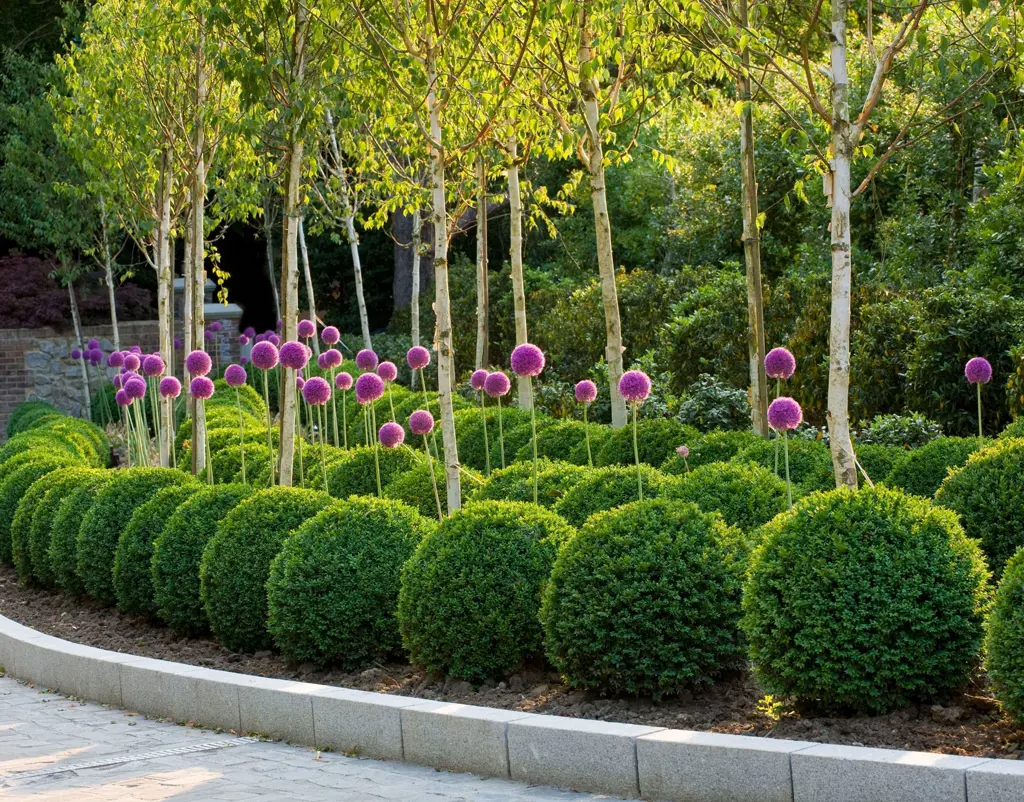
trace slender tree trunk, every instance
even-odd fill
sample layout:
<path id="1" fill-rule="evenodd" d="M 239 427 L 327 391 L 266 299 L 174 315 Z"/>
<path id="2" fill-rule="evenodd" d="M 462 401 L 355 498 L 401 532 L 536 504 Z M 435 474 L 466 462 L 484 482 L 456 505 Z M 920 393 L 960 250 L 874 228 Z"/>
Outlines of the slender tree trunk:
<path id="1" fill-rule="evenodd" d="M 120 342 L 116 306 L 113 266 L 113 260 L 110 247 L 105 200 L 101 195 L 100 199 L 101 217 L 101 234 L 102 238 L 105 279 L 108 289 L 108 297 L 110 308 L 113 347 L 115 351 L 120 351 Z"/>
<path id="2" fill-rule="evenodd" d="M 200 32 L 196 60 L 196 108 L 199 112 L 194 126 L 193 147 L 193 171 L 191 192 L 192 262 L 188 279 L 192 283 L 193 305 L 191 349 L 203 349 L 205 345 L 203 334 L 205 326 L 205 201 L 206 192 L 205 133 L 201 112 L 207 101 L 207 77 L 205 67 L 203 20 L 200 16 L 199 23 Z M 191 449 L 193 472 L 197 477 L 205 474 L 207 466 L 207 451 L 205 411 L 205 403 L 193 403 L 192 409 L 193 431 Z M 169 433 L 170 427 L 164 429 Z"/>
<path id="3" fill-rule="evenodd" d="M 302 262 L 307 295 L 309 314 L 309 319 L 317 326 L 317 317 L 312 279 L 304 231 L 304 217 L 299 219 L 298 230 L 298 239 Z M 313 348 L 314 356 L 319 357 L 320 353 L 319 337 L 313 336 Z"/>
<path id="4" fill-rule="evenodd" d="M 516 346 L 528 342 L 527 320 L 523 266 L 522 208 L 516 135 L 513 133 L 508 140 L 509 165 L 507 171 L 507 178 L 510 208 L 510 251 L 511 281 L 513 294 Z M 529 410 L 532 406 L 532 395 L 529 378 L 517 376 L 517 395 L 519 408 Z"/>
<path id="5" fill-rule="evenodd" d="M 437 94 L 437 71 L 433 51 L 429 49 L 426 63 L 428 83 L 427 102 L 430 124 L 429 156 L 431 176 L 435 254 L 434 262 L 435 282 L 436 343 L 438 379 L 438 391 L 445 465 L 448 510 L 452 512 L 461 508 L 461 494 L 460 473 L 452 400 L 452 367 L 453 353 L 448 271 L 448 245 L 445 188 L 444 154 L 441 123 L 441 104 Z"/>
<path id="6" fill-rule="evenodd" d="M 85 420 L 91 420 L 91 394 L 84 352 L 84 342 L 78 306 L 73 281 L 70 276 L 70 271 L 67 271 L 68 279 L 68 287 L 74 332 L 80 350 L 83 354 L 79 359 L 83 390 L 83 404 L 84 416 Z"/>
<path id="7" fill-rule="evenodd" d="M 422 223 L 420 211 L 418 207 L 413 213 L 412 229 L 412 252 L 411 301 L 411 334 L 412 346 L 420 345 L 420 286 L 421 282 L 420 273 L 422 238 Z"/>
<path id="8" fill-rule="evenodd" d="M 489 297 L 488 280 L 487 225 L 486 163 L 482 153 L 478 158 L 477 172 L 478 190 L 477 239 L 477 332 L 475 358 L 475 369 L 485 368 L 489 363 L 488 343 L 489 335 Z"/>
<path id="9" fill-rule="evenodd" d="M 187 386 L 188 375 L 184 363 L 184 358 L 190 350 L 193 339 L 193 311 L 195 303 L 192 278 L 192 227 L 190 222 L 184 228 L 184 240 L 182 269 L 183 289 L 183 302 L 184 306 L 183 315 L 182 347 L 183 353 L 181 364 L 183 385 Z M 186 220 L 191 221 L 192 217 L 191 206 L 191 197 L 189 193 L 189 200 L 186 206 Z"/>
<path id="10" fill-rule="evenodd" d="M 160 354 L 173 355 L 172 323 L 174 314 L 173 305 L 173 273 L 171 248 L 171 199 L 173 188 L 173 177 L 170 151 L 165 149 L 161 156 L 161 168 L 158 225 L 154 257 L 157 271 L 157 291 L 159 342 Z M 161 405 L 160 439 L 158 443 L 160 467 L 169 467 L 172 445 L 171 440 L 171 421 L 166 405 Z"/>
<path id="11" fill-rule="evenodd" d="M 590 180 L 595 226 L 598 262 L 606 329 L 606 344 L 605 355 L 608 372 L 613 428 L 621 428 L 626 425 L 627 415 L 625 402 L 618 390 L 619 381 L 623 373 L 623 349 L 609 214 L 608 214 L 602 144 L 599 123 L 598 85 L 594 77 L 586 75 L 580 79 L 589 150 L 587 168 Z M 591 34 L 586 9 L 581 13 L 580 42 L 578 59 L 582 69 L 593 59 Z"/>
<path id="12" fill-rule="evenodd" d="M 849 111 L 846 37 L 847 29 L 848 0 L 833 0 L 831 12 L 832 38 L 831 52 L 832 88 L 832 209 L 831 220 L 832 290 L 828 400 L 828 423 L 836 484 L 857 487 L 858 479 L 849 426 L 849 391 L 852 264 L 850 217 L 851 193 L 851 160 L 855 142 Z"/>
<path id="13" fill-rule="evenodd" d="M 760 235 L 758 224 L 758 200 L 750 78 L 746 71 L 749 67 L 749 52 L 745 47 L 741 53 L 742 66 L 738 82 L 739 95 L 742 103 L 740 141 L 742 168 L 742 197 L 743 237 L 747 281 L 748 341 L 752 427 L 755 433 L 765 437 L 769 434 L 767 419 L 767 382 L 764 363 L 766 344 L 764 321 L 761 266 Z M 743 29 L 747 27 L 747 0 L 738 0 L 739 19 Z"/>
<path id="14" fill-rule="evenodd" d="M 283 214 L 281 284 L 282 312 L 282 341 L 294 340 L 297 336 L 298 293 L 298 256 L 297 251 L 298 227 L 301 215 L 299 208 L 299 192 L 303 147 L 298 126 L 294 125 L 289 135 L 289 143 L 286 180 L 285 205 Z M 280 424 L 279 482 L 283 487 L 292 485 L 296 426 L 296 414 L 297 394 L 294 371 L 290 369 L 282 369 Z"/>
<path id="15" fill-rule="evenodd" d="M 267 273 L 270 281 L 276 314 L 279 319 L 281 318 L 281 306 L 274 263 L 273 228 L 271 207 L 272 199 L 269 193 L 264 202 L 263 228 L 264 232 Z"/>

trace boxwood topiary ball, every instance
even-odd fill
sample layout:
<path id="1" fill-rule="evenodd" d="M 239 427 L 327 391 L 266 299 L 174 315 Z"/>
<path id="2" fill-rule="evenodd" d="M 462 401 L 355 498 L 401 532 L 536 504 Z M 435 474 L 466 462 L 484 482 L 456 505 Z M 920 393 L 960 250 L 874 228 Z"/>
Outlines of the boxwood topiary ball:
<path id="1" fill-rule="evenodd" d="M 499 500 L 533 502 L 533 465 L 531 461 L 515 463 L 507 468 L 494 471 L 473 494 L 473 500 Z M 563 497 L 566 492 L 580 482 L 586 475 L 586 468 L 557 460 L 540 459 L 537 466 L 538 504 L 544 507 L 552 507 Z"/>
<path id="2" fill-rule="evenodd" d="M 669 418 L 656 418 L 638 421 L 637 442 L 640 462 L 653 466 L 661 466 L 679 445 L 698 440 L 701 433 L 696 429 Z M 632 424 L 623 428 L 612 431 L 594 457 L 596 465 L 602 466 L 617 465 L 631 465 L 635 463 Z"/>
<path id="3" fill-rule="evenodd" d="M 439 460 L 431 460 L 438 491 L 438 499 L 435 499 L 433 485 L 431 481 L 427 460 L 424 458 L 411 468 L 395 476 L 383 490 L 384 497 L 405 502 L 416 509 L 425 517 L 437 519 L 437 500 L 440 501 L 443 514 L 448 514 L 445 468 Z M 463 503 L 470 499 L 483 480 L 481 476 L 471 469 L 466 468 L 461 471 L 460 489 Z"/>
<path id="4" fill-rule="evenodd" d="M 401 569 L 425 534 L 437 526 L 400 501 L 353 497 L 321 512 L 290 535 L 271 565 L 267 587 L 270 634 L 287 659 L 299 663 L 309 661 L 319 667 L 334 663 L 350 670 L 392 657 L 402 649 L 396 614 Z"/>
<path id="5" fill-rule="evenodd" d="M 986 668 L 997 698 L 1012 717 L 1020 723 L 1024 723 L 1024 550 L 1020 550 L 1007 563 L 997 590 L 994 603 L 987 624 L 986 651 Z"/>
<path id="6" fill-rule="evenodd" d="M 750 656 L 765 690 L 830 710 L 884 713 L 912 702 L 930 700 L 964 683 L 978 659 L 984 615 L 988 605 L 988 572 L 978 544 L 965 536 L 954 514 L 904 492 L 879 486 L 855 491 L 846 488 L 807 497 L 764 527 L 762 542 L 753 555 L 745 588 L 743 628 L 748 638 Z"/>
<path id="7" fill-rule="evenodd" d="M 587 465 L 586 437 L 589 431 L 591 454 L 596 455 L 613 430 L 606 426 L 594 423 L 585 424 L 579 420 L 563 420 L 538 431 L 538 456 L 556 460 L 560 460 L 580 465 Z M 532 444 L 528 442 L 514 454 L 510 454 L 506 448 L 507 461 L 517 460 L 522 461 L 532 460 Z"/>
<path id="8" fill-rule="evenodd" d="M 934 495 L 951 469 L 964 465 L 971 454 L 983 448 L 991 442 L 977 438 L 939 437 L 919 448 L 908 450 L 896 463 L 884 481 L 890 487 L 899 488 L 916 495 L 930 497 Z"/>
<path id="9" fill-rule="evenodd" d="M 107 472 L 102 469 L 72 467 L 51 472 L 38 481 L 45 483 L 46 491 L 41 502 L 37 505 L 30 524 L 28 548 L 33 580 L 44 587 L 51 588 L 57 586 L 50 558 L 50 551 L 53 525 L 63 501 L 80 488 L 93 486 L 107 476 Z"/>
<path id="10" fill-rule="evenodd" d="M 157 614 L 166 624 L 179 633 L 191 637 L 205 633 L 208 629 L 208 622 L 201 596 L 200 579 L 200 564 L 205 547 L 216 532 L 219 522 L 235 507 L 255 492 L 249 485 L 227 484 L 199 489 L 170 515 L 154 543 L 150 569 L 154 602 Z"/>
<path id="11" fill-rule="evenodd" d="M 379 459 L 380 479 L 382 488 L 388 484 L 397 476 L 412 468 L 421 458 L 419 454 L 404 448 L 359 447 L 352 449 L 330 466 L 327 477 L 329 493 L 336 498 L 345 498 L 351 495 L 377 495 L 376 471 Z"/>
<path id="12" fill-rule="evenodd" d="M 614 694 L 651 693 L 655 698 L 711 682 L 716 675 L 741 663 L 744 655 L 740 629 L 742 574 L 742 534 L 715 515 L 703 513 L 695 505 L 665 498 L 633 503 L 591 517 L 576 536 L 563 546 L 554 565 L 541 612 L 547 655 L 569 685 Z"/>
<path id="13" fill-rule="evenodd" d="M 272 644 L 267 629 L 267 609 L 266 586 L 271 563 L 292 531 L 333 503 L 333 499 L 325 493 L 283 486 L 260 491 L 233 508 L 218 525 L 216 534 L 210 539 L 204 551 L 200 566 L 201 595 L 211 628 L 225 646 L 233 651 L 254 651 L 267 648 Z"/>
<path id="14" fill-rule="evenodd" d="M 835 484 L 832 459 L 828 446 L 819 441 L 802 439 L 790 436 L 788 444 L 791 481 L 800 487 L 800 492 L 807 493 L 835 488 Z M 785 476 L 783 443 L 779 442 L 776 452 L 776 440 L 758 439 L 758 441 L 739 451 L 730 461 L 740 463 L 753 462 L 774 472 L 777 453 L 780 478 Z"/>
<path id="15" fill-rule="evenodd" d="M 687 472 L 687 463 L 690 470 L 706 464 L 729 461 L 741 450 L 749 446 L 758 444 L 763 439 L 749 430 L 717 430 L 704 434 L 694 441 L 687 444 L 691 452 L 685 461 L 674 452 L 665 460 L 660 469 L 665 473 L 672 474 L 682 474 Z"/>
<path id="16" fill-rule="evenodd" d="M 752 532 L 787 508 L 786 483 L 769 470 L 753 463 L 736 463 L 716 462 L 699 467 L 670 484 L 663 493 L 664 497 L 695 503 L 705 512 L 718 512 L 728 524 L 738 527 L 746 532 Z"/>
<path id="17" fill-rule="evenodd" d="M 32 567 L 29 539 L 33 518 L 53 482 L 47 482 L 48 477 L 77 469 L 58 468 L 42 475 L 26 489 L 17 505 L 10 527 L 10 534 L 12 553 L 12 560 L 22 584 L 30 585 L 35 583 L 35 576 Z M 77 470 L 90 470 L 85 467 Z"/>
<path id="18" fill-rule="evenodd" d="M 611 466 L 598 469 L 588 469 L 581 480 L 566 491 L 562 498 L 556 503 L 554 509 L 573 526 L 581 526 L 592 514 L 636 501 L 639 497 L 636 467 Z M 640 471 L 645 499 L 658 497 L 673 480 L 650 466 L 641 464 Z"/>
<path id="19" fill-rule="evenodd" d="M 524 658 L 540 650 L 542 637 L 538 616 L 542 592 L 559 546 L 571 537 L 574 531 L 558 515 L 529 503 L 488 501 L 471 503 L 442 522 L 435 531 L 425 537 L 403 569 L 397 610 L 403 642 L 414 664 L 470 681 L 480 681 L 512 672 Z"/>
<path id="20" fill-rule="evenodd" d="M 5 469 L 0 476 L 0 562 L 11 564 L 13 560 L 12 526 L 20 503 L 34 482 L 51 471 L 81 463 L 79 459 L 65 453 L 49 451 L 33 450 L 15 464 L 9 466 L 5 464 Z"/>
<path id="21" fill-rule="evenodd" d="M 44 416 L 61 413 L 52 405 L 42 401 L 26 401 L 16 406 L 8 418 L 6 434 L 8 438 L 29 429 L 34 421 Z"/>
<path id="22" fill-rule="evenodd" d="M 105 471 L 92 482 L 85 483 L 70 493 L 62 500 L 52 523 L 49 553 L 49 561 L 56 586 L 72 596 L 84 595 L 85 589 L 77 569 L 77 541 L 82 522 L 95 502 L 99 491 L 111 480 L 115 471 Z"/>
<path id="23" fill-rule="evenodd" d="M 957 512 L 967 536 L 978 539 L 995 576 L 1001 575 L 1004 565 L 1024 543 L 1024 439 L 999 440 L 995 445 L 972 454 L 964 466 L 951 472 L 936 493 L 936 502 Z"/>
<path id="24" fill-rule="evenodd" d="M 867 443 L 869 444 L 856 444 L 855 451 L 857 459 L 868 476 L 876 483 L 883 483 L 897 463 L 906 455 L 908 450 L 901 446 Z"/>
<path id="25" fill-rule="evenodd" d="M 482 472 L 486 466 L 483 415 L 476 409 L 473 416 L 464 413 L 463 423 L 458 434 L 458 447 L 460 462 Z M 507 464 L 515 460 L 516 454 L 531 435 L 527 433 L 526 440 L 519 438 L 517 430 L 525 425 L 529 432 L 530 417 L 529 413 L 516 407 L 502 405 L 502 425 L 506 458 Z M 498 419 L 496 406 L 488 406 L 486 418 L 492 470 L 501 466 Z M 555 425 L 556 421 L 545 415 L 537 414 L 538 432 Z M 530 452 L 532 460 L 532 445 Z"/>

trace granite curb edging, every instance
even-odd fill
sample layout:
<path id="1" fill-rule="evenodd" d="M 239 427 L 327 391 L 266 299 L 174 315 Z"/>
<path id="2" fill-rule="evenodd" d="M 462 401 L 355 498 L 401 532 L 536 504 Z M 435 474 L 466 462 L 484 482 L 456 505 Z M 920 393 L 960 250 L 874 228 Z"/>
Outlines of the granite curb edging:
<path id="1" fill-rule="evenodd" d="M 51 637 L 0 616 L 0 664 L 9 676 L 79 698 L 150 715 L 246 733 L 257 733 L 299 744 L 369 757 L 584 791 L 673 802 L 1007 802 L 1024 800 L 1024 762 L 698 732 L 509 711 L 233 673 L 108 651 Z"/>

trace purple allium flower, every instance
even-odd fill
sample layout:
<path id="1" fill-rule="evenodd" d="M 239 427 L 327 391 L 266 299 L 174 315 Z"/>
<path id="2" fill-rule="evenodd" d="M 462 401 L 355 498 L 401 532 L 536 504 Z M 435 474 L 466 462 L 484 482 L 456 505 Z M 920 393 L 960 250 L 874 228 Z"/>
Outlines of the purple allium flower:
<path id="1" fill-rule="evenodd" d="M 384 381 L 374 373 L 366 373 L 359 376 L 356 382 L 356 396 L 358 403 L 363 404 L 372 402 L 382 397 L 385 389 Z"/>
<path id="2" fill-rule="evenodd" d="M 397 378 L 398 372 L 397 366 L 393 362 L 385 361 L 378 364 L 377 373 L 385 382 L 392 382 Z"/>
<path id="3" fill-rule="evenodd" d="M 586 404 L 591 403 L 596 399 L 597 393 L 597 389 L 596 385 L 593 381 L 584 379 L 579 382 L 575 385 L 575 398 L 578 403 Z"/>
<path id="4" fill-rule="evenodd" d="M 276 331 L 281 331 L 283 322 L 282 319 L 278 318 L 276 322 Z"/>
<path id="5" fill-rule="evenodd" d="M 983 357 L 975 357 L 967 362 L 964 371 L 968 382 L 975 384 L 987 383 L 992 379 L 993 370 L 991 365 L 988 360 Z"/>
<path id="6" fill-rule="evenodd" d="M 356 355 L 355 360 L 357 367 L 365 371 L 375 370 L 379 361 L 377 354 L 372 349 L 362 349 Z"/>
<path id="7" fill-rule="evenodd" d="M 140 346 L 136 344 L 131 346 L 129 350 L 130 352 L 135 354 L 141 357 L 143 352 Z"/>
<path id="8" fill-rule="evenodd" d="M 431 361 L 430 351 L 422 346 L 413 346 L 407 353 L 407 363 L 412 370 L 417 370 L 422 369 L 429 365 Z"/>
<path id="9" fill-rule="evenodd" d="M 317 362 L 318 366 L 321 370 L 328 370 L 329 368 L 326 357 L 326 352 L 322 352 L 317 358 Z"/>
<path id="10" fill-rule="evenodd" d="M 305 379 L 301 375 L 297 375 L 295 379 L 295 385 L 297 391 L 302 392 L 305 385 Z"/>
<path id="11" fill-rule="evenodd" d="M 677 455 L 685 460 L 689 457 L 690 451 L 687 445 L 684 444 L 677 447 L 676 451 Z"/>
<path id="12" fill-rule="evenodd" d="M 788 380 L 795 373 L 796 367 L 796 361 L 794 355 L 787 349 L 783 347 L 777 347 L 769 351 L 765 358 L 764 363 L 767 376 L 771 378 Z"/>
<path id="13" fill-rule="evenodd" d="M 306 402 L 314 406 L 318 406 L 326 404 L 331 395 L 331 388 L 328 381 L 320 377 L 312 377 L 305 382 L 302 392 Z"/>
<path id="14" fill-rule="evenodd" d="M 198 376 L 191 381 L 190 388 L 190 393 L 194 398 L 202 400 L 208 399 L 213 395 L 214 389 L 214 383 L 206 376 Z"/>
<path id="15" fill-rule="evenodd" d="M 183 340 L 179 337 L 174 337 L 173 346 L 175 350 L 181 350 L 183 346 Z"/>
<path id="16" fill-rule="evenodd" d="M 403 427 L 395 422 L 387 422 L 380 427 L 379 434 L 379 442 L 386 448 L 396 448 L 404 442 L 405 434 Z"/>
<path id="17" fill-rule="evenodd" d="M 221 321 L 215 320 L 209 325 L 209 329 L 214 332 L 220 332 L 223 327 Z"/>
<path id="18" fill-rule="evenodd" d="M 271 343 L 267 341 L 263 341 L 254 345 L 250 354 L 252 364 L 259 369 L 266 371 L 270 370 L 277 366 L 279 359 L 278 349 Z"/>
<path id="19" fill-rule="evenodd" d="M 116 389 L 120 389 L 122 386 L 122 378 L 121 374 L 116 374 L 112 380 L 112 384 Z"/>
<path id="20" fill-rule="evenodd" d="M 486 380 L 489 373 L 486 369 L 478 369 L 471 374 L 470 383 L 472 389 L 478 392 L 483 391 Z"/>
<path id="21" fill-rule="evenodd" d="M 90 350 L 95 350 L 100 348 L 100 342 L 97 338 L 92 338 L 88 340 L 87 347 Z"/>
<path id="22" fill-rule="evenodd" d="M 123 383 L 123 388 L 128 395 L 133 399 L 142 399 L 146 394 L 147 386 L 145 380 L 138 377 L 132 377 Z"/>
<path id="23" fill-rule="evenodd" d="M 779 397 L 770 404 L 768 410 L 768 421 L 770 426 L 777 431 L 787 431 L 796 429 L 803 421 L 802 410 L 798 402 L 789 397 Z"/>
<path id="24" fill-rule="evenodd" d="M 175 376 L 168 376 L 161 379 L 158 389 L 162 397 L 167 398 L 177 398 L 181 392 L 181 383 Z"/>
<path id="25" fill-rule="evenodd" d="M 154 377 L 162 375 L 166 369 L 165 363 L 159 355 L 154 354 L 148 356 L 143 360 L 142 365 L 143 372 L 148 376 Z"/>
<path id="26" fill-rule="evenodd" d="M 281 343 L 281 337 L 276 333 L 272 332 L 267 335 L 267 341 L 271 343 L 276 347 L 280 347 Z"/>
<path id="27" fill-rule="evenodd" d="M 343 355 L 336 349 L 332 348 L 323 352 L 321 356 L 323 357 L 327 368 L 335 368 L 340 366 L 343 361 Z"/>
<path id="28" fill-rule="evenodd" d="M 649 395 L 651 391 L 651 382 L 649 378 L 643 371 L 637 370 L 630 370 L 623 374 L 619 382 L 618 388 L 620 393 L 627 402 L 634 403 L 639 403 L 645 400 Z"/>
<path id="29" fill-rule="evenodd" d="M 249 364 L 249 360 L 248 356 L 244 355 L 243 354 L 240 358 L 240 364 L 244 366 L 244 365 Z"/>
<path id="30" fill-rule="evenodd" d="M 340 372 L 335 378 L 335 387 L 343 392 L 349 390 L 353 385 L 353 377 L 348 372 Z"/>
<path id="31" fill-rule="evenodd" d="M 244 328 L 243 334 L 250 339 L 254 338 L 256 334 L 255 329 L 251 326 Z"/>
<path id="32" fill-rule="evenodd" d="M 186 370 L 193 376 L 205 376 L 212 369 L 212 360 L 207 352 L 200 350 L 194 350 L 187 355 L 185 362 Z"/>
<path id="33" fill-rule="evenodd" d="M 214 333 L 207 329 L 204 333 L 204 339 L 209 342 L 214 340 Z"/>
<path id="34" fill-rule="evenodd" d="M 336 345 L 340 340 L 340 333 L 337 327 L 333 326 L 325 326 L 321 333 L 321 338 L 324 343 L 328 345 Z"/>
<path id="35" fill-rule="evenodd" d="M 114 351 L 108 356 L 107 363 L 109 367 L 119 368 L 123 365 L 124 357 L 122 353 L 118 351 Z"/>
<path id="36" fill-rule="evenodd" d="M 103 357 L 103 353 L 101 349 L 97 348 L 91 348 L 87 350 L 86 354 L 90 361 L 97 364 L 101 361 Z"/>
<path id="37" fill-rule="evenodd" d="M 542 372 L 545 366 L 545 357 L 543 351 L 538 347 L 529 343 L 525 343 L 516 347 L 512 352 L 510 361 L 512 369 L 518 376 L 537 376 Z"/>
<path id="38" fill-rule="evenodd" d="M 239 336 L 238 340 L 239 344 L 243 346 L 248 345 L 249 341 L 249 337 L 244 333 Z"/>
<path id="39" fill-rule="evenodd" d="M 493 398 L 498 398 L 506 395 L 509 393 L 511 386 L 508 376 L 499 370 L 488 374 L 484 383 L 484 391 Z"/>
<path id="40" fill-rule="evenodd" d="M 257 344 L 266 340 L 266 334 L 260 334 L 256 335 L 253 339 L 254 343 Z"/>
<path id="41" fill-rule="evenodd" d="M 141 365 L 141 361 L 138 354 L 131 352 L 124 355 L 123 364 L 123 368 L 129 371 L 138 371 Z"/>
<path id="42" fill-rule="evenodd" d="M 284 367 L 296 370 L 300 370 L 304 368 L 308 362 L 309 357 L 309 353 L 305 345 L 296 341 L 288 341 L 281 345 L 279 352 L 280 362 Z"/>
<path id="43" fill-rule="evenodd" d="M 421 435 L 429 434 L 434 429 L 434 420 L 432 415 L 429 411 L 420 409 L 415 411 L 410 415 L 409 422 L 410 431 L 414 434 Z"/>
<path id="44" fill-rule="evenodd" d="M 79 348 L 75 348 L 70 351 L 70 358 L 77 361 L 83 357 L 83 353 Z"/>
<path id="45" fill-rule="evenodd" d="M 247 377 L 246 371 L 241 365 L 231 364 L 224 370 L 224 378 L 227 385 L 233 387 L 237 387 L 246 383 Z"/>
<path id="46" fill-rule="evenodd" d="M 115 394 L 115 401 L 119 406 L 126 407 L 130 405 L 133 399 L 130 397 L 124 389 L 118 389 Z"/>
<path id="47" fill-rule="evenodd" d="M 308 339 L 316 335 L 316 328 L 315 324 L 312 320 L 304 319 L 297 322 L 297 336 Z"/>

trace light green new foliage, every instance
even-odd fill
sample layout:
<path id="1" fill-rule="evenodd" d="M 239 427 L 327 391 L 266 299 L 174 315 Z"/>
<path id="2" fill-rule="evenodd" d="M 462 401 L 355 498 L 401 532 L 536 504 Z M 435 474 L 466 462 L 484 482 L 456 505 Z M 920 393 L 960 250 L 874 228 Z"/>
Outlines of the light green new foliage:
<path id="1" fill-rule="evenodd" d="M 997 590 L 994 603 L 987 623 L 986 646 L 986 666 L 988 675 L 997 697 L 1006 710 L 1017 722 L 1024 723 L 1024 549 L 1020 549 L 1007 563 Z"/>
<path id="2" fill-rule="evenodd" d="M 7 427 L 7 437 L 10 438 L 19 433 L 31 428 L 34 421 L 44 416 L 55 414 L 60 414 L 54 406 L 46 402 L 40 401 L 26 401 L 16 406 L 8 418 Z"/>
<path id="3" fill-rule="evenodd" d="M 74 467 L 51 472 L 39 481 L 45 481 L 47 489 L 42 500 L 36 507 L 29 530 L 28 548 L 33 580 L 48 588 L 55 587 L 56 583 L 50 560 L 50 550 L 53 524 L 64 500 L 79 488 L 92 486 L 106 477 L 108 473 L 101 469 Z"/>

